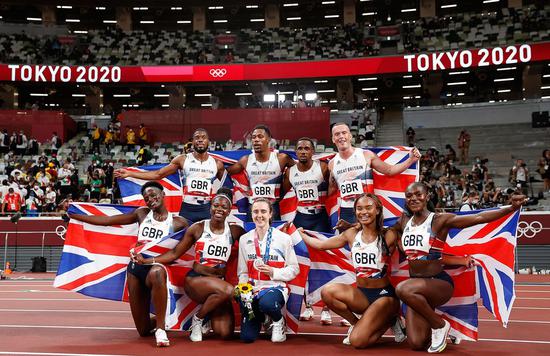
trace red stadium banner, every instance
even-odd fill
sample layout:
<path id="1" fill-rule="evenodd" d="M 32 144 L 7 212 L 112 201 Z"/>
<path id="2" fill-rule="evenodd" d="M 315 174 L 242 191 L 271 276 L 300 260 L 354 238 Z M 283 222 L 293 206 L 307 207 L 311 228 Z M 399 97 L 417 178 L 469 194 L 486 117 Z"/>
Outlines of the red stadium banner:
<path id="1" fill-rule="evenodd" d="M 473 49 L 394 56 L 331 60 L 246 64 L 228 64 L 173 66 L 133 66 L 129 67 L 105 66 L 12 65 L 8 64 L 0 64 L 0 81 L 15 82 L 65 82 L 88 83 L 129 83 L 214 82 L 265 80 L 280 79 L 318 78 L 383 74 L 390 73 L 405 73 L 462 69 L 487 66 L 504 66 L 550 60 L 550 42 L 501 47 Z"/>

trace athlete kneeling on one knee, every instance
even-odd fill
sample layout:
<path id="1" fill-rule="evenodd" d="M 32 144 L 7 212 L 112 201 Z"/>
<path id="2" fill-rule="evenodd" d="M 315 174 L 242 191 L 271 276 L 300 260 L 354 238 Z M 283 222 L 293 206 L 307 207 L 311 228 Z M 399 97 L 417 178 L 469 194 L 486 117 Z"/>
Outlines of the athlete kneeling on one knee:
<path id="1" fill-rule="evenodd" d="M 322 241 L 307 234 L 303 229 L 299 229 L 304 242 L 309 246 L 316 249 L 323 250 L 342 248 L 347 244 L 351 249 L 352 260 L 357 276 L 357 288 L 350 285 L 339 283 L 330 284 L 324 287 L 321 293 L 322 298 L 328 307 L 351 323 L 348 334 L 342 343 L 359 348 L 369 347 L 378 341 L 388 328 L 392 327 L 397 342 L 402 342 L 405 337 L 400 325 L 399 316 L 399 302 L 389 278 L 388 269 L 391 254 L 395 247 L 396 235 L 392 230 L 383 231 L 383 220 L 382 205 L 380 201 L 374 194 L 367 193 L 359 196 L 354 203 L 354 212 L 358 223 L 339 235 Z M 355 314 L 362 314 L 359 319 Z"/>

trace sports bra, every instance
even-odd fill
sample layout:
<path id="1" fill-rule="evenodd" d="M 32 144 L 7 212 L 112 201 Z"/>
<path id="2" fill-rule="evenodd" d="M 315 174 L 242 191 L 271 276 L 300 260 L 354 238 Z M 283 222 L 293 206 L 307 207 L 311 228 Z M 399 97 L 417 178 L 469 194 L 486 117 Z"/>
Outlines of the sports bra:
<path id="1" fill-rule="evenodd" d="M 412 216 L 408 221 L 403 232 L 401 241 L 404 253 L 406 254 L 408 260 L 438 260 L 442 258 L 442 252 L 445 242 L 435 237 L 432 230 L 432 223 L 435 213 L 430 213 L 430 214 L 421 225 L 414 225 Z"/>

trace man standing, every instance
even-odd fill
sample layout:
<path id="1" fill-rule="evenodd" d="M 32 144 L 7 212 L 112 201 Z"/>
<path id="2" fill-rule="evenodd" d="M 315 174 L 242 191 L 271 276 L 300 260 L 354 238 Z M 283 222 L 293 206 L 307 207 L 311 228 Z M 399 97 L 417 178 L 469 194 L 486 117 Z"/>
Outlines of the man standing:
<path id="1" fill-rule="evenodd" d="M 250 205 L 257 198 L 261 197 L 269 199 L 273 204 L 273 220 L 280 220 L 280 210 L 279 205 L 281 184 L 283 180 L 283 173 L 285 169 L 296 165 L 291 157 L 286 154 L 274 152 L 270 151 L 269 144 L 272 136 L 268 127 L 264 125 L 257 125 L 253 130 L 251 136 L 253 153 L 242 157 L 234 164 L 228 168 L 228 174 L 236 174 L 244 171 L 249 181 L 251 189 L 249 200 Z"/>
<path id="2" fill-rule="evenodd" d="M 172 174 L 180 170 L 183 176 L 183 199 L 180 211 L 180 215 L 190 221 L 195 222 L 210 218 L 210 203 L 212 192 L 212 184 L 216 178 L 222 180 L 224 173 L 223 163 L 215 159 L 208 154 L 209 140 L 208 134 L 205 129 L 199 128 L 193 134 L 192 140 L 193 152 L 178 155 L 166 166 L 156 171 L 144 172 L 140 172 L 130 171 L 126 169 L 119 169 L 115 170 L 115 177 L 120 178 L 126 178 L 130 177 L 147 180 L 159 180 Z"/>
<path id="3" fill-rule="evenodd" d="M 356 198 L 360 195 L 366 192 L 373 192 L 372 181 L 372 168 L 385 175 L 392 176 L 401 173 L 420 158 L 420 152 L 415 148 L 411 151 L 407 160 L 395 165 L 388 164 L 379 158 L 376 154 L 371 151 L 353 147 L 352 143 L 352 136 L 349 127 L 344 123 L 336 123 L 332 129 L 332 141 L 336 146 L 338 151 L 335 157 L 330 161 L 328 166 L 331 176 L 329 183 L 329 194 L 337 190 L 340 192 L 340 220 L 344 220 L 353 224 L 356 220 L 353 210 L 353 206 Z"/>
<path id="4" fill-rule="evenodd" d="M 296 227 L 303 227 L 304 229 L 328 233 L 332 231 L 329 222 L 329 218 L 324 206 L 320 201 L 321 193 L 327 191 L 329 174 L 328 165 L 324 162 L 313 160 L 313 155 L 315 151 L 315 146 L 313 141 L 309 138 L 304 137 L 298 140 L 296 146 L 296 154 L 298 159 L 298 163 L 286 170 L 283 182 L 283 188 L 285 192 L 293 189 L 298 201 L 295 219 L 293 222 Z"/>

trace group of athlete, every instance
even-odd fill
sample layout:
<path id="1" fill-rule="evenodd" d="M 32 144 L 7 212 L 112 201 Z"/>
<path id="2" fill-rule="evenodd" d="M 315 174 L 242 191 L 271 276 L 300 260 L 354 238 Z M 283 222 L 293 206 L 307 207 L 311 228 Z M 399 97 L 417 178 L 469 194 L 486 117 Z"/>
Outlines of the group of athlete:
<path id="1" fill-rule="evenodd" d="M 223 279 L 233 243 L 239 241 L 237 272 L 239 283 L 250 283 L 253 289 L 252 314 L 241 301 L 241 321 L 240 338 L 245 342 L 252 342 L 259 336 L 262 326 L 269 330 L 273 343 L 286 341 L 284 316 L 282 311 L 289 294 L 287 283 L 298 275 L 299 267 L 291 237 L 280 230 L 272 227 L 272 221 L 280 219 L 279 201 L 282 192 L 294 190 L 298 203 L 294 221 L 304 241 L 310 248 L 325 250 L 349 246 L 357 278 L 357 286 L 335 283 L 324 286 L 321 297 L 328 308 L 350 323 L 349 332 L 343 343 L 364 349 L 374 343 L 391 327 L 398 343 L 407 339 L 412 349 L 436 353 L 444 350 L 451 325 L 433 310 L 446 303 L 453 294 L 453 281 L 443 269 L 444 264 L 473 264 L 472 258 L 445 256 L 442 252 L 448 229 L 463 228 L 497 219 L 521 207 L 525 200 L 524 196 L 513 196 L 510 206 L 473 215 L 459 215 L 429 212 L 428 207 L 428 191 L 422 183 L 412 183 L 405 192 L 407 211 L 392 228 L 383 228 L 383 211 L 381 201 L 372 192 L 372 169 L 389 176 L 401 173 L 421 157 L 416 147 L 411 150 L 407 159 L 396 165 L 387 164 L 371 151 L 353 147 L 351 130 L 344 122 L 332 126 L 332 140 L 338 151 L 329 163 L 314 160 L 315 144 L 310 138 L 300 138 L 296 144 L 297 163 L 289 155 L 270 150 L 271 133 L 267 126 L 255 126 L 251 136 L 253 152 L 226 169 L 221 162 L 208 153 L 209 137 L 205 129 L 195 129 L 192 140 L 193 152 L 177 156 L 166 166 L 156 171 L 142 172 L 120 169 L 114 171 L 117 178 L 130 177 L 147 180 L 141 191 L 146 205 L 128 214 L 108 217 L 98 216 L 70 215 L 75 219 L 97 225 L 139 224 L 138 244 L 143 244 L 176 231 L 187 228 L 183 238 L 172 250 L 153 259 L 132 252 L 127 271 L 131 310 L 137 330 L 141 336 L 155 335 L 157 346 L 169 346 L 169 340 L 165 331 L 165 315 L 167 302 L 166 271 L 163 266 L 175 260 L 194 246 L 195 256 L 193 267 L 185 278 L 185 293 L 201 306 L 192 318 L 190 340 L 202 342 L 203 334 L 210 329 L 224 339 L 233 337 L 234 315 L 231 303 L 235 287 Z M 245 172 L 250 185 L 248 218 L 256 227 L 247 233 L 238 225 L 229 223 L 233 199 L 231 190 L 224 188 L 212 193 L 213 182 L 225 175 Z M 183 200 L 179 216 L 172 216 L 165 206 L 162 186 L 156 181 L 179 171 L 182 176 Z M 339 191 L 339 221 L 336 227 L 340 233 L 326 240 L 318 240 L 306 231 L 332 232 L 322 196 Z M 390 256 L 397 247 L 407 256 L 411 277 L 394 287 L 390 284 L 389 271 Z M 408 305 L 405 317 L 406 329 L 402 329 L 399 314 L 400 300 Z M 151 318 L 149 312 L 152 302 L 157 317 Z"/>

